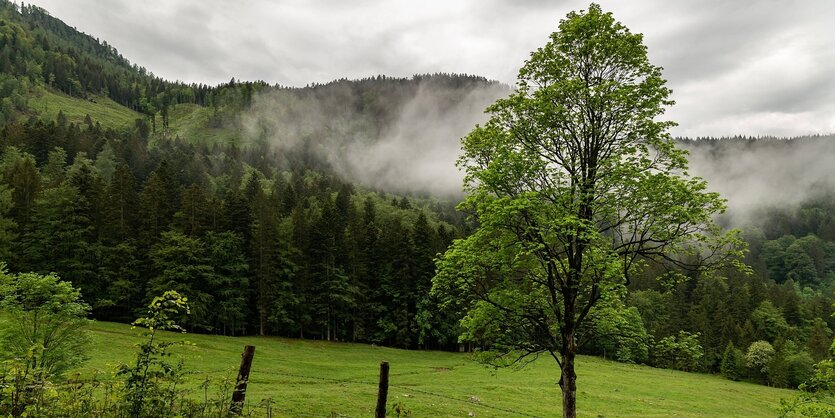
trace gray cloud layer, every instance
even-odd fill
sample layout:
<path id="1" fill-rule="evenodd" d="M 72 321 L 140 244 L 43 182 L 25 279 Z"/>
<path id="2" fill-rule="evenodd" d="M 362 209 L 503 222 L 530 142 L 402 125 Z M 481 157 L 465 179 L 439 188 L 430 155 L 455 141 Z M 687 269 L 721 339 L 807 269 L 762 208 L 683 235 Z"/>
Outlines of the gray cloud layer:
<path id="1" fill-rule="evenodd" d="M 166 78 L 215 84 L 233 77 L 298 86 L 340 78 L 358 78 L 379 74 L 406 76 L 417 73 L 450 72 L 478 74 L 512 84 L 518 68 L 532 50 L 542 45 L 568 11 L 587 7 L 586 1 L 498 0 L 353 2 L 285 0 L 243 0 L 232 2 L 217 0 L 108 0 L 36 0 L 36 4 L 83 31 L 108 41 L 131 60 Z M 664 67 L 677 104 L 667 115 L 681 124 L 673 133 L 686 136 L 738 134 L 757 135 L 792 135 L 835 132 L 835 53 L 835 3 L 830 0 L 790 1 L 650 0 L 632 1 L 601 0 L 602 5 L 635 32 L 643 33 L 653 62 Z"/>
<path id="2" fill-rule="evenodd" d="M 835 188 L 835 165 L 831 161 L 835 153 L 835 136 L 797 140 L 790 142 L 775 140 L 753 144 L 728 140 L 721 144 L 694 146 L 685 146 L 690 152 L 689 158 L 691 173 L 707 180 L 710 190 L 719 193 L 728 200 L 728 215 L 732 224 L 737 226 L 749 224 L 760 224 L 759 210 L 768 207 L 794 207 L 821 192 L 828 193 Z"/>

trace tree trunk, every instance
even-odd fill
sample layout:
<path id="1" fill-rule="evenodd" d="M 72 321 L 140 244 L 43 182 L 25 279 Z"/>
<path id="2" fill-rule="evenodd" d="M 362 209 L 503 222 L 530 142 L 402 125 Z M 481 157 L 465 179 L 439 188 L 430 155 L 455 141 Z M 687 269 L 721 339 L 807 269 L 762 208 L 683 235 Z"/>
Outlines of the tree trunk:
<path id="1" fill-rule="evenodd" d="M 577 327 L 574 314 L 575 310 L 573 295 L 569 294 L 566 298 L 567 301 L 565 305 L 566 319 L 562 329 L 562 348 L 560 353 L 561 361 L 561 374 L 559 382 L 563 397 L 563 418 L 576 418 L 576 383 L 575 360 L 577 348 L 575 336 Z"/>
<path id="2" fill-rule="evenodd" d="M 574 368 L 575 354 L 573 340 L 570 344 L 570 350 L 563 355 L 561 371 L 560 385 L 563 397 L 563 418 L 576 418 L 576 373 Z"/>

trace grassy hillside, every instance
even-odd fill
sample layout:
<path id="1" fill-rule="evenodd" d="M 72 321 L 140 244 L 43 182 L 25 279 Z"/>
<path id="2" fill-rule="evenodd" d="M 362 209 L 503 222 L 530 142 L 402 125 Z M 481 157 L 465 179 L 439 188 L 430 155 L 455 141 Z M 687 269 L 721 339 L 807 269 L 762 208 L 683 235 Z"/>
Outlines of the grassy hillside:
<path id="1" fill-rule="evenodd" d="M 61 110 L 70 122 L 80 124 L 84 122 L 86 116 L 90 115 L 94 121 L 99 122 L 102 126 L 116 129 L 134 126 L 135 119 L 144 117 L 136 112 L 119 104 L 104 96 L 92 96 L 88 99 L 73 97 L 43 88 L 39 88 L 28 100 L 29 109 L 44 119 L 54 121 Z"/>
<path id="2" fill-rule="evenodd" d="M 188 103 L 174 105 L 170 112 L 169 128 L 165 134 L 171 137 L 179 137 L 196 144 L 242 144 L 239 130 L 231 128 L 226 124 L 221 123 L 214 127 L 210 121 L 214 109 Z M 161 130 L 155 138 L 160 138 L 164 135 Z"/>
<path id="3" fill-rule="evenodd" d="M 280 416 L 329 416 L 331 412 L 351 417 L 372 416 L 375 403 L 378 363 L 386 359 L 391 365 L 389 405 L 401 403 L 417 417 L 477 417 L 532 416 L 551 417 L 560 415 L 560 394 L 556 384 L 557 370 L 551 359 L 542 358 L 533 365 L 520 371 L 488 369 L 471 361 L 467 354 L 402 350 L 356 344 L 319 342 L 268 337 L 222 337 L 189 334 L 185 338 L 195 345 L 175 348 L 195 375 L 188 377 L 195 390 L 207 374 L 216 379 L 235 375 L 243 346 L 249 344 L 257 346 L 247 397 L 254 402 L 272 396 Z M 774 416 L 781 398 L 791 397 L 793 392 L 753 384 L 732 382 L 717 376 L 686 373 L 612 362 L 592 357 L 581 357 L 578 363 L 579 385 L 578 403 L 580 416 L 590 417 L 639 416 Z M 94 349 L 83 373 L 96 369 L 109 374 L 118 363 L 131 361 L 140 330 L 116 323 L 96 323 L 93 327 Z M 166 338 L 178 337 L 167 333 Z"/>

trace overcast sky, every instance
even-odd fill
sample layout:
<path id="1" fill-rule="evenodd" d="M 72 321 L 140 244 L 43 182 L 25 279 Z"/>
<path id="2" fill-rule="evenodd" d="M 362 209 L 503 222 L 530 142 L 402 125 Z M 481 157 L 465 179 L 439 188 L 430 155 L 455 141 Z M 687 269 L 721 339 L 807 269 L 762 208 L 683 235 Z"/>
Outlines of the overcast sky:
<path id="1" fill-rule="evenodd" d="M 519 67 L 532 50 L 547 43 L 547 38 L 568 11 L 587 8 L 587 1 L 525 0 L 514 1 L 482 0 L 380 1 L 268 0 L 40 0 L 32 1 L 73 27 L 112 44 L 128 59 L 167 79 L 214 84 L 234 78 L 297 86 L 343 78 L 360 78 L 373 75 L 409 76 L 418 73 L 448 72 L 477 74 L 513 85 Z M 680 124 L 673 134 L 690 136 L 736 134 L 761 135 L 792 135 L 835 132 L 835 11 L 835 0 L 776 1 L 662 0 L 602 1 L 601 5 L 634 32 L 643 33 L 653 63 L 664 67 L 677 104 L 667 114 Z"/>

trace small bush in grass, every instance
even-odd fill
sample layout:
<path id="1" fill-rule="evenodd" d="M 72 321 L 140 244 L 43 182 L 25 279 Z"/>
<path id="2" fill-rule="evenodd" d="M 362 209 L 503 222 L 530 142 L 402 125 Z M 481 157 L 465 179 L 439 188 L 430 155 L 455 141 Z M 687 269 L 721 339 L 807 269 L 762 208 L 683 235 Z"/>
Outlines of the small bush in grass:
<path id="1" fill-rule="evenodd" d="M 658 367 L 669 368 L 686 371 L 695 371 L 700 369 L 703 355 L 703 349 L 698 340 L 700 335 L 699 333 L 692 334 L 680 330 L 677 336 L 670 336 L 663 338 L 655 344 L 654 351 L 655 365 Z"/>
<path id="2" fill-rule="evenodd" d="M 152 300 L 148 309 L 148 316 L 136 320 L 133 325 L 146 327 L 146 341 L 139 345 L 136 361 L 132 366 L 122 365 L 116 374 L 124 378 L 123 400 L 126 411 L 131 417 L 152 417 L 173 415 L 176 407 L 176 402 L 182 395 L 181 387 L 184 379 L 184 369 L 182 360 L 172 364 L 169 346 L 183 342 L 161 341 L 157 339 L 157 331 L 171 330 L 185 332 L 177 323 L 177 319 L 189 314 L 188 299 L 175 291 L 170 290 Z"/>
<path id="3" fill-rule="evenodd" d="M 32 273 L 9 274 L 5 269 L 5 264 L 0 263 L 0 307 L 5 317 L 0 332 L 0 415 L 16 417 L 25 416 L 48 416 L 43 409 L 55 401 L 54 391 L 50 391 L 50 382 L 59 379 L 64 372 L 81 364 L 86 358 L 85 354 L 89 341 L 84 327 L 89 323 L 86 317 L 90 309 L 88 305 L 82 301 L 80 292 L 68 282 L 62 281 L 55 274 L 43 275 Z"/>

